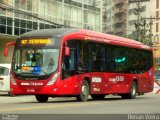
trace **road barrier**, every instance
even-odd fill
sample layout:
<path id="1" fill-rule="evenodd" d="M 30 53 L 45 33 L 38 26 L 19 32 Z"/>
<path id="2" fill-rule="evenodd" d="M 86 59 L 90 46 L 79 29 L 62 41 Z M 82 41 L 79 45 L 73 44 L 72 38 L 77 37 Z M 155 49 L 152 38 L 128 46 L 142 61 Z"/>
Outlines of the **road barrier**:
<path id="1" fill-rule="evenodd" d="M 160 80 L 159 83 L 157 80 L 156 82 L 155 80 L 154 85 L 153 93 L 158 94 L 160 93 Z"/>

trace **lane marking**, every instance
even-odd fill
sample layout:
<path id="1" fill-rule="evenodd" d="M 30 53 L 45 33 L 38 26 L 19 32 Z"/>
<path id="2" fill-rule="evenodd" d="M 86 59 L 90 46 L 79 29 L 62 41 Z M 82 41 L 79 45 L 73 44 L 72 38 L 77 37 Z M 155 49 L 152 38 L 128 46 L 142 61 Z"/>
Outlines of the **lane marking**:
<path id="1" fill-rule="evenodd" d="M 80 103 L 76 104 L 76 103 L 77 102 L 63 105 L 55 105 L 49 106 L 49 104 L 52 104 L 50 103 L 49 102 L 47 106 L 39 106 L 29 107 L 15 108 L 9 109 L 9 107 L 8 105 L 8 109 L 2 108 L 1 108 L 0 112 L 10 112 L 23 111 L 36 110 L 41 109 L 45 109 L 58 108 L 71 107 L 75 107 L 79 106 L 86 107 L 89 105 L 99 105 L 109 103 L 116 103 L 114 104 L 125 103 L 123 104 L 128 103 L 132 102 L 129 100 L 125 100 L 117 98 L 118 99 L 119 99 L 118 101 L 112 100 L 107 100 L 107 97 L 105 101 L 94 101 L 94 103 L 90 103 L 93 101 L 90 102 L 90 101 L 82 103 Z M 147 99 L 148 100 L 141 98 L 143 99 L 135 99 L 132 101 L 133 103 L 138 102 L 153 102 L 153 100 Z M 40 105 L 41 105 L 41 103 L 37 103 Z"/>
<path id="2" fill-rule="evenodd" d="M 105 103 L 85 103 L 81 104 L 71 104 L 61 105 L 47 106 L 34 107 L 22 108 L 18 108 L 8 109 L 10 110 L 7 109 L 3 110 L 5 109 L 1 110 L 0 111 L 1 112 L 10 112 L 23 111 L 33 110 L 44 109 L 57 108 L 70 107 L 83 106 L 92 105 L 96 105 L 103 104 Z"/>

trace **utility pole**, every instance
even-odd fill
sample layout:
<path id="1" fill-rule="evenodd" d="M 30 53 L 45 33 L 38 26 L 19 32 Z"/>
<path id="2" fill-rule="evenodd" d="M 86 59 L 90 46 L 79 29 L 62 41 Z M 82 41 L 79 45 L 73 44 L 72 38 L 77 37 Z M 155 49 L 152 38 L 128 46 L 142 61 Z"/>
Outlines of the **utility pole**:
<path id="1" fill-rule="evenodd" d="M 135 4 L 137 4 L 137 9 L 134 10 L 137 12 L 137 23 L 135 23 L 135 26 L 137 30 L 137 38 L 139 42 L 140 40 L 140 25 L 141 27 L 140 23 L 140 19 L 141 9 L 140 11 L 141 5 L 139 1 Z"/>
<path id="2" fill-rule="evenodd" d="M 151 17 L 149 18 L 142 18 L 142 19 L 146 20 L 144 21 L 149 20 L 149 36 L 148 34 L 149 41 L 149 45 L 152 45 L 153 44 L 152 37 L 153 36 L 152 29 L 154 20 L 160 20 L 160 18 Z M 147 24 L 146 23 L 146 25 L 147 25 Z M 147 36 L 146 35 L 146 37 L 147 37 Z"/>
<path id="3" fill-rule="evenodd" d="M 149 32 L 150 30 L 149 37 L 149 45 L 152 45 L 152 35 L 153 37 L 152 30 L 153 24 L 153 20 L 155 20 L 155 18 L 150 17 L 149 20 L 149 25 L 150 27 Z M 147 17 L 146 19 L 148 19 Z"/>
<path id="4" fill-rule="evenodd" d="M 137 23 L 136 21 L 135 26 L 137 34 L 137 39 L 139 42 L 141 39 L 141 31 L 140 33 L 141 29 L 141 26 L 145 26 L 143 25 L 145 24 L 145 20 L 143 24 L 141 24 L 141 3 L 144 2 L 148 2 L 151 0 L 129 0 L 129 3 L 136 3 L 137 7 L 136 9 L 135 7 L 135 15 L 137 15 Z M 146 28 L 144 27 L 144 31 Z M 145 41 L 140 41 L 142 42 L 143 42 Z M 145 34 L 145 32 L 143 33 Z M 145 36 L 146 35 L 144 35 L 144 36 Z"/>

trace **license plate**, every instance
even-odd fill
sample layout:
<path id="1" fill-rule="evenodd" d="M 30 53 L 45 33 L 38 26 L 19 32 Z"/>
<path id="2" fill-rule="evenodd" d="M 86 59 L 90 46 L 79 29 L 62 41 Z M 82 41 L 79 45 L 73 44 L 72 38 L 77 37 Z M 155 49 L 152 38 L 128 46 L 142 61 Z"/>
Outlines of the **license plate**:
<path id="1" fill-rule="evenodd" d="M 31 93 L 35 92 L 35 89 L 27 89 L 28 94 L 29 93 Z"/>

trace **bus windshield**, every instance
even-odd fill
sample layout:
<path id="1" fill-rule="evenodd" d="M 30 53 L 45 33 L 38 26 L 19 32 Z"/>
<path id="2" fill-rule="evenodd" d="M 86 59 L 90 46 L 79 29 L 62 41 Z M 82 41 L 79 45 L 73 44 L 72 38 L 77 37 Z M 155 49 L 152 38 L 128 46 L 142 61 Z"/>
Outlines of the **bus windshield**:
<path id="1" fill-rule="evenodd" d="M 38 48 L 28 47 L 26 48 L 16 48 L 14 52 L 13 60 L 12 69 L 15 74 L 15 75 L 24 76 L 46 76 L 50 75 L 54 72 L 55 72 L 58 66 L 59 50 L 58 48 L 50 48 L 52 47 L 46 48 L 48 47 L 42 48 Z"/>

